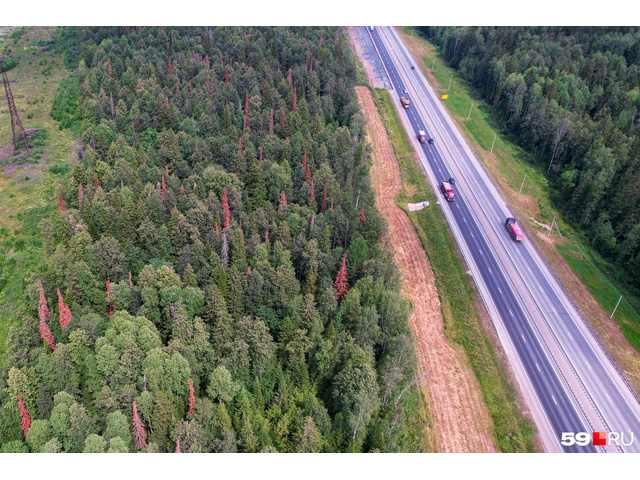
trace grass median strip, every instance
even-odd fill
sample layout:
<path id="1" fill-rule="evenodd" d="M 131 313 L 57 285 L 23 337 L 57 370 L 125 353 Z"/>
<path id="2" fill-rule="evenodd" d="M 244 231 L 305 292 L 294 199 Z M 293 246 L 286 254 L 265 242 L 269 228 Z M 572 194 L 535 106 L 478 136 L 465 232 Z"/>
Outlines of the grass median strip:
<path id="1" fill-rule="evenodd" d="M 385 124 L 400 166 L 403 190 L 396 198 L 396 202 L 408 215 L 416 229 L 434 271 L 445 323 L 445 333 L 451 343 L 462 347 L 478 380 L 494 424 L 496 443 L 503 452 L 530 452 L 538 450 L 535 428 L 521 412 L 522 406 L 515 387 L 510 381 L 507 364 L 493 351 L 498 338 L 492 339 L 484 327 L 478 308 L 484 308 L 470 277 L 466 273 L 452 236 L 449 231 L 443 213 L 435 204 L 436 198 L 427 185 L 426 180 L 414 160 L 415 155 L 408 137 L 393 106 L 391 97 L 386 90 L 374 90 L 374 98 Z M 416 202 L 428 199 L 432 206 L 416 212 L 408 212 L 406 202 Z"/>

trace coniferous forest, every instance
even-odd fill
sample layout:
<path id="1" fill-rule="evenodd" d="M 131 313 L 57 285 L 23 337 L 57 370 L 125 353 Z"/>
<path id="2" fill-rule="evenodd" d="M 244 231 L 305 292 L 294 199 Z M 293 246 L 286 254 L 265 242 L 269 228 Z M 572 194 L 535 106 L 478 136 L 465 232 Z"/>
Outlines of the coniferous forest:
<path id="1" fill-rule="evenodd" d="M 475 86 L 494 112 L 501 125 L 548 173 L 552 197 L 565 214 L 565 219 L 584 232 L 595 249 L 623 273 L 625 281 L 640 289 L 640 29 L 633 27 L 419 27 L 423 34 L 440 47 L 444 58 Z"/>
<path id="2" fill-rule="evenodd" d="M 24 287 L 24 299 L 15 312 L 20 324 L 9 332 L 10 347 L 0 374 L 0 452 L 264 452 L 417 451 L 420 443 L 410 426 L 418 394 L 407 387 L 416 375 L 415 347 L 408 321 L 410 307 L 399 293 L 399 280 L 369 182 L 369 151 L 354 89 L 356 62 L 342 28 L 134 27 L 61 28 L 55 41 L 73 74 L 60 85 L 50 114 L 78 140 L 69 174 L 58 190 L 56 214 L 40 222 L 45 239 L 40 270 Z M 616 159 L 615 146 L 604 139 L 600 147 Z M 557 166 L 566 164 L 564 149 Z"/>

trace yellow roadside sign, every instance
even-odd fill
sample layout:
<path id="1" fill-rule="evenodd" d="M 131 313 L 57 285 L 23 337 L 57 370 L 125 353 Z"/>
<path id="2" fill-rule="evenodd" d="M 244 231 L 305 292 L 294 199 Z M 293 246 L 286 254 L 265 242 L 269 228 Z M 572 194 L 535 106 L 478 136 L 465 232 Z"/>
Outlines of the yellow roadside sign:
<path id="1" fill-rule="evenodd" d="M 443 96 L 442 94 L 442 99 L 447 99 L 448 97 L 447 93 L 446 95 L 445 93 Z"/>

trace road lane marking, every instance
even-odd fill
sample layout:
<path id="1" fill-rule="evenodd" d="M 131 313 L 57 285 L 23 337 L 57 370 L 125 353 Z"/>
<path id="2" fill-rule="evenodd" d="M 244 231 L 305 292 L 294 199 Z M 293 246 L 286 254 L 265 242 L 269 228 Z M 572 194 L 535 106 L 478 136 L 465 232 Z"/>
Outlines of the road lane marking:
<path id="1" fill-rule="evenodd" d="M 553 395 L 551 395 L 551 397 L 554 402 L 556 406 L 558 405 Z"/>
<path id="2" fill-rule="evenodd" d="M 488 267 L 489 272 L 492 273 L 492 271 L 490 267 Z"/>
<path id="3" fill-rule="evenodd" d="M 586 360 L 585 362 L 586 364 L 589 369 L 590 371 L 591 369 L 591 368 L 588 362 Z"/>
<path id="4" fill-rule="evenodd" d="M 502 293 L 502 292 L 500 288 L 498 286 L 498 289 L 500 293 L 501 295 Z"/>
<path id="5" fill-rule="evenodd" d="M 509 312 L 512 317 L 513 317 L 513 314 L 511 310 L 509 308 Z"/>
<path id="6" fill-rule="evenodd" d="M 608 394 L 605 392 L 605 394 L 607 398 L 611 403 L 612 401 Z"/>
<path id="7" fill-rule="evenodd" d="M 536 362 L 535 364 L 539 372 L 541 372 L 540 368 Z"/>
<path id="8" fill-rule="evenodd" d="M 521 336 L 524 342 L 527 343 L 526 340 L 522 334 L 521 335 Z"/>

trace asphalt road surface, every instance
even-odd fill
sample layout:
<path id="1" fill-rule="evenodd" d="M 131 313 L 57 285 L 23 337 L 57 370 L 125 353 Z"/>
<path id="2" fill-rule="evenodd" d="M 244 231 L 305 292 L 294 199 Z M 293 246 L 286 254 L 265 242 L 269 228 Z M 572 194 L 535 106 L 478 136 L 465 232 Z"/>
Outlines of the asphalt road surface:
<path id="1" fill-rule="evenodd" d="M 505 219 L 512 216 L 504 200 L 442 107 L 441 102 L 417 67 L 396 31 L 391 27 L 366 28 L 394 86 L 391 93 L 432 185 L 440 197 L 440 203 L 490 314 L 547 451 L 560 452 L 640 452 L 640 404 L 637 397 L 592 332 L 531 242 L 526 239 L 520 243 L 513 242 L 504 226 Z M 616 434 L 622 434 L 621 446 L 609 441 L 606 446 L 592 446 L 591 432 L 606 432 L 609 440 Z M 455 177 L 455 201 L 448 203 L 440 192 L 440 181 Z M 566 446 L 561 443 L 564 433 L 567 438 L 580 432 L 588 432 L 589 444 Z M 418 130 L 425 130 L 435 143 L 418 143 Z M 403 109 L 400 105 L 401 96 L 410 98 L 411 108 Z"/>

